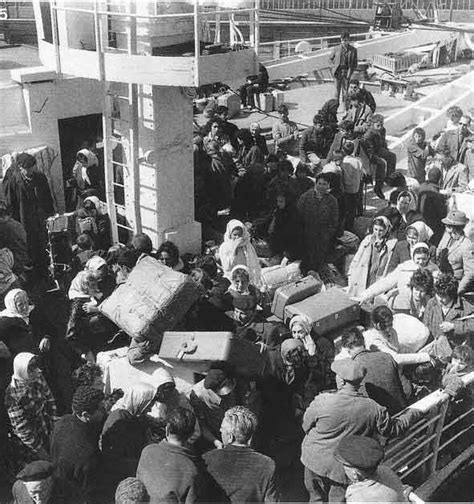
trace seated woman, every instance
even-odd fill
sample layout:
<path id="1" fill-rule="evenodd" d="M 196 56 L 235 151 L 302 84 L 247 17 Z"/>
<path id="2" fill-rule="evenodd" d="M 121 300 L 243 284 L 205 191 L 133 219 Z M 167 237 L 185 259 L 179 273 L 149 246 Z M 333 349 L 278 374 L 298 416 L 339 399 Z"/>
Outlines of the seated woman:
<path id="1" fill-rule="evenodd" d="M 49 388 L 38 367 L 37 357 L 33 353 L 24 352 L 18 354 L 13 361 L 13 375 L 5 393 L 5 405 L 7 409 L 12 437 L 12 441 L 18 446 L 18 458 L 26 463 L 36 460 L 48 460 L 50 438 L 53 427 L 53 420 L 57 413 L 55 401 Z"/>
<path id="2" fill-rule="evenodd" d="M 123 397 L 116 402 L 104 424 L 101 437 L 101 448 L 104 459 L 108 468 L 119 480 L 135 474 L 142 450 L 149 443 L 148 432 L 150 424 L 146 417 L 155 403 L 157 390 L 155 386 L 144 382 L 140 382 L 135 384 L 127 391 Z"/>
<path id="3" fill-rule="evenodd" d="M 250 296 L 256 298 L 257 302 L 260 296 L 260 292 L 250 283 L 250 275 L 249 271 L 247 267 L 243 265 L 237 265 L 232 269 L 231 276 L 231 284 L 229 287 L 228 292 L 231 297 L 242 296 Z M 230 301 L 228 306 L 232 306 L 232 301 Z"/>
<path id="4" fill-rule="evenodd" d="M 398 240 L 395 246 L 389 262 L 387 272 L 390 273 L 395 270 L 397 266 L 405 261 L 409 260 L 412 256 L 413 247 L 419 242 L 423 242 L 429 245 L 429 241 L 433 234 L 433 232 L 430 227 L 420 220 L 413 223 L 414 224 L 409 225 L 406 231 L 406 238 L 403 240 Z"/>
<path id="5" fill-rule="evenodd" d="M 75 352 L 88 362 L 95 363 L 95 355 L 104 342 L 97 341 L 92 329 L 91 320 L 97 310 L 97 305 L 103 295 L 98 286 L 97 276 L 91 271 L 86 270 L 78 273 L 72 282 L 68 293 L 68 297 L 71 301 L 71 311 L 67 327 L 66 339 Z"/>
<path id="6" fill-rule="evenodd" d="M 93 250 L 108 250 L 112 244 L 111 235 L 111 226 L 110 219 L 107 213 L 103 210 L 103 206 L 100 201 L 96 196 L 90 196 L 85 198 L 83 204 L 77 211 L 77 228 L 78 234 L 84 233 L 89 235 L 93 244 Z"/>
<path id="7" fill-rule="evenodd" d="M 166 241 L 161 244 L 156 253 L 156 257 L 158 261 L 172 269 L 183 273 L 189 273 L 189 271 L 186 271 L 185 265 L 180 257 L 179 250 L 177 246 L 173 242 L 169 241 Z"/>
<path id="8" fill-rule="evenodd" d="M 391 226 L 389 219 L 384 216 L 379 216 L 374 219 L 371 226 L 370 233 L 362 241 L 357 252 L 354 257 L 350 266 L 348 276 L 348 293 L 352 296 L 356 297 L 378 280 L 386 275 L 390 259 L 396 243 L 396 239 L 390 238 Z"/>
<path id="9" fill-rule="evenodd" d="M 247 267 L 249 271 L 250 282 L 258 288 L 261 286 L 261 270 L 258 258 L 255 250 L 250 241 L 250 236 L 248 231 L 244 224 L 238 220 L 232 219 L 227 225 L 226 232 L 224 236 L 224 241 L 219 248 L 219 256 L 223 271 L 225 277 L 230 279 L 232 270 L 237 265 L 243 265 Z"/>
<path id="10" fill-rule="evenodd" d="M 425 243 L 420 242 L 414 246 L 412 254 L 412 259 L 400 264 L 392 273 L 372 284 L 369 288 L 362 292 L 355 298 L 362 303 L 372 300 L 383 293 L 387 293 L 386 296 L 395 312 L 409 313 L 411 308 L 411 297 L 410 282 L 414 273 L 420 269 L 427 269 L 433 273 L 439 273 L 439 267 L 430 261 L 429 248 Z"/>
<path id="11" fill-rule="evenodd" d="M 235 391 L 236 381 L 231 370 L 226 366 L 222 366 L 216 363 L 211 368 L 207 374 L 205 379 L 194 385 L 190 393 L 189 398 L 191 404 L 194 410 L 199 423 L 202 435 L 202 449 L 223 448 L 220 431 L 220 427 L 225 413 L 228 409 L 238 404 L 237 396 Z"/>
<path id="12" fill-rule="evenodd" d="M 415 364 L 431 363 L 430 355 L 426 352 L 421 351 L 416 353 L 400 353 L 400 346 L 397 333 L 393 327 L 393 314 L 389 307 L 383 306 L 377 306 L 372 313 L 372 318 L 373 328 L 364 332 L 365 347 L 369 350 L 374 350 L 389 353 L 400 366 Z"/>

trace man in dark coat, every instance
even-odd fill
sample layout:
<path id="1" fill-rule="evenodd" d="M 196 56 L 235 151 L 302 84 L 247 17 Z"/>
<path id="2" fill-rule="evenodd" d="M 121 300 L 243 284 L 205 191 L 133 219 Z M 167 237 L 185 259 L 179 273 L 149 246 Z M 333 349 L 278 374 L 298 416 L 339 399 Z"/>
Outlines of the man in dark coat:
<path id="1" fill-rule="evenodd" d="M 329 59 L 331 64 L 333 65 L 333 73 L 336 83 L 336 89 L 335 98 L 340 102 L 340 95 L 342 90 L 342 100 L 345 102 L 349 84 L 353 73 L 357 66 L 358 62 L 357 49 L 349 43 L 350 37 L 348 31 L 341 34 L 341 45 L 336 48 L 332 53 Z"/>
<path id="2" fill-rule="evenodd" d="M 166 439 L 157 444 L 150 444 L 143 449 L 137 469 L 137 478 L 143 482 L 150 497 L 150 503 L 167 502 L 191 502 L 208 500 L 209 484 L 207 475 L 199 458 L 188 445 L 188 441 L 194 432 L 196 419 L 192 411 L 182 408 L 178 408 L 169 416 L 166 428 Z"/>
<path id="3" fill-rule="evenodd" d="M 360 86 L 360 80 L 353 78 L 350 80 L 348 92 L 349 96 L 358 92 L 361 92 L 362 97 L 365 104 L 369 106 L 373 113 L 375 113 L 376 107 L 376 103 L 372 93 L 365 88 Z"/>
<path id="4" fill-rule="evenodd" d="M 460 163 L 463 152 L 463 141 L 471 134 L 469 129 L 471 122 L 471 118 L 463 114 L 456 129 L 450 129 L 445 131 L 442 135 L 437 146 L 437 150 L 443 151 L 444 150 L 448 150 L 452 158 Z"/>
<path id="5" fill-rule="evenodd" d="M 342 348 L 346 349 L 352 359 L 367 369 L 366 375 L 361 384 L 361 391 L 382 406 L 386 407 L 390 415 L 396 414 L 407 406 L 407 401 L 400 378 L 398 367 L 392 356 L 388 353 L 377 351 L 370 351 L 365 348 L 364 338 L 361 332 L 357 328 L 353 328 L 344 333 L 342 337 Z"/>
<path id="6" fill-rule="evenodd" d="M 299 144 L 299 154 L 300 158 L 303 163 L 310 163 L 313 172 L 317 166 L 319 166 L 321 160 L 325 155 L 325 144 L 327 143 L 325 137 L 325 129 L 323 125 L 323 117 L 318 113 L 313 118 L 313 125 L 303 131 Z"/>
<path id="7" fill-rule="evenodd" d="M 222 490 L 227 500 L 237 503 L 246 502 L 278 502 L 278 493 L 275 478 L 275 462 L 270 458 L 251 449 L 251 443 L 257 427 L 257 418 L 255 414 L 243 406 L 236 406 L 226 411 L 221 427 L 221 432 L 224 449 L 215 449 L 204 454 L 204 461 L 208 471 L 211 476 Z"/>
<path id="8" fill-rule="evenodd" d="M 268 86 L 269 80 L 269 76 L 267 71 L 264 65 L 260 63 L 259 66 L 259 74 L 257 75 L 248 76 L 246 79 L 246 84 L 245 84 L 239 88 L 239 92 L 243 108 L 249 107 L 254 109 L 255 105 L 255 96 L 265 92 Z"/>
<path id="9" fill-rule="evenodd" d="M 343 465 L 335 457 L 335 451 L 341 439 L 350 434 L 372 437 L 377 434 L 397 437 L 407 430 L 410 426 L 422 413 L 418 410 L 410 409 L 396 417 L 391 417 L 386 409 L 371 399 L 363 396 L 359 389 L 360 384 L 365 377 L 367 370 L 352 359 L 343 359 L 334 362 L 331 367 L 336 374 L 339 390 L 335 393 L 321 393 L 315 398 L 306 411 L 303 418 L 303 426 L 306 436 L 302 444 L 302 453 L 301 460 L 305 467 L 305 485 L 310 495 L 310 502 L 343 502 L 346 482 Z"/>
<path id="10" fill-rule="evenodd" d="M 441 170 L 434 166 L 429 169 L 427 176 L 427 181 L 420 185 L 418 196 L 418 207 L 417 211 L 422 215 L 424 221 L 433 231 L 433 235 L 431 239 L 432 243 L 437 246 L 443 235 L 444 231 L 444 226 L 441 220 L 445 218 L 447 214 L 447 201 L 444 195 L 439 192 L 440 188 L 439 186 L 442 176 Z"/>
<path id="11" fill-rule="evenodd" d="M 100 390 L 87 386 L 79 386 L 74 394 L 72 404 L 73 414 L 65 415 L 55 424 L 51 441 L 51 455 L 62 498 L 61 502 L 73 503 L 78 502 L 92 502 L 98 485 L 97 475 L 100 464 L 100 458 L 98 442 L 102 423 L 105 418 L 104 394 Z"/>
<path id="12" fill-rule="evenodd" d="M 31 154 L 21 153 L 16 157 L 16 163 L 8 169 L 3 180 L 3 187 L 7 205 L 11 212 L 12 217 L 24 226 L 27 236 L 27 242 L 29 255 L 33 263 L 41 272 L 45 271 L 48 264 L 46 250 L 47 236 L 45 224 L 46 218 L 54 214 L 54 207 L 51 192 L 45 175 L 36 169 L 36 160 Z"/>

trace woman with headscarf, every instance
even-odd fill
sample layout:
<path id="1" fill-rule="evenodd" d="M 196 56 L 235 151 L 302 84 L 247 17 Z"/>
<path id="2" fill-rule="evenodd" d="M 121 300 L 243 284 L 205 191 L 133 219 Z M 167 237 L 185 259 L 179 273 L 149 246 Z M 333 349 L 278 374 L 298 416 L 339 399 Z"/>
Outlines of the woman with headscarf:
<path id="1" fill-rule="evenodd" d="M 107 250 L 112 246 L 111 235 L 111 226 L 110 219 L 104 208 L 104 206 L 97 196 L 89 196 L 84 199 L 82 206 L 77 212 L 77 227 L 78 234 L 87 233 L 92 240 L 94 250 Z"/>
<path id="2" fill-rule="evenodd" d="M 237 396 L 235 391 L 236 381 L 231 370 L 226 366 L 222 366 L 215 364 L 208 372 L 205 379 L 195 384 L 190 392 L 189 399 L 198 420 L 202 435 L 202 448 L 206 450 L 210 448 L 223 448 L 220 431 L 220 427 L 226 411 L 230 408 L 238 404 Z"/>
<path id="3" fill-rule="evenodd" d="M 168 416 L 179 408 L 184 408 L 190 411 L 194 412 L 193 408 L 188 398 L 181 392 L 177 390 L 174 378 L 168 370 L 163 367 L 154 372 L 154 383 L 157 387 L 156 400 L 151 410 L 150 415 L 153 442 L 158 442 L 165 438 L 165 429 Z M 193 444 L 201 435 L 199 423 L 196 418 L 195 429 L 194 433 L 188 441 Z"/>
<path id="4" fill-rule="evenodd" d="M 249 233 L 245 225 L 240 221 L 233 219 L 227 225 L 226 231 L 224 237 L 224 241 L 219 248 L 219 256 L 223 271 L 224 277 L 231 279 L 232 269 L 237 265 L 244 265 L 249 269 L 250 282 L 257 287 L 261 287 L 261 270 L 257 254 L 251 242 Z"/>
<path id="5" fill-rule="evenodd" d="M 56 416 L 56 405 L 51 392 L 37 365 L 37 360 L 35 354 L 24 352 L 17 355 L 13 362 L 13 375 L 5 394 L 5 404 L 10 422 L 12 440 L 18 445 L 20 458 L 27 462 L 34 460 L 49 460 L 49 444 L 52 431 L 54 417 Z"/>
<path id="6" fill-rule="evenodd" d="M 135 475 L 142 449 L 149 443 L 148 432 L 150 424 L 146 417 L 155 403 L 157 390 L 155 385 L 140 382 L 133 385 L 114 405 L 102 429 L 101 442 L 101 448 L 107 467 L 120 479 Z"/>
<path id="7" fill-rule="evenodd" d="M 102 294 L 99 289 L 97 277 L 93 271 L 85 270 L 78 273 L 72 282 L 68 293 L 68 297 L 71 302 L 71 310 L 67 327 L 66 339 L 74 351 L 84 359 L 89 362 L 95 362 L 94 351 L 97 351 L 97 343 L 94 339 L 91 328 L 91 319 L 96 312 L 96 308 L 100 299 L 102 298 Z"/>
<path id="8" fill-rule="evenodd" d="M 407 228 L 413 223 L 418 220 L 421 220 L 421 215 L 417 211 L 417 199 L 415 194 L 411 191 L 407 190 L 402 190 L 399 194 L 397 198 L 396 208 L 400 214 L 400 218 L 398 227 L 396 230 L 398 239 L 402 240 L 406 238 Z"/>
<path id="9" fill-rule="evenodd" d="M 395 246 L 389 262 L 387 272 L 390 273 L 400 264 L 410 259 L 412 255 L 413 248 L 417 243 L 422 242 L 429 244 L 430 239 L 433 235 L 433 231 L 427 224 L 420 220 L 413 223 L 408 226 L 406 232 L 406 238 L 402 240 L 398 240 Z"/>
<path id="10" fill-rule="evenodd" d="M 99 162 L 98 157 L 90 150 L 85 148 L 78 151 L 76 157 L 76 162 L 72 170 L 72 177 L 67 181 L 66 186 L 68 194 L 67 201 L 67 206 L 70 211 L 75 209 L 91 191 L 99 195 L 102 191 L 102 179 L 99 168 Z"/>
<path id="11" fill-rule="evenodd" d="M 362 241 L 351 263 L 348 274 L 348 293 L 352 296 L 357 296 L 380 278 L 386 275 L 389 262 L 396 243 L 396 238 L 390 238 L 391 226 L 389 219 L 383 215 L 375 218 L 372 222 L 370 233 Z"/>
<path id="12" fill-rule="evenodd" d="M 378 280 L 367 289 L 359 294 L 356 299 L 362 302 L 370 301 L 384 293 L 390 302 L 391 308 L 397 313 L 401 312 L 409 314 L 411 309 L 411 280 L 414 273 L 420 269 L 426 269 L 435 275 L 439 273 L 439 269 L 437 265 L 430 261 L 430 251 L 429 247 L 426 243 L 420 242 L 413 247 L 412 258 L 402 263 L 391 273 Z"/>

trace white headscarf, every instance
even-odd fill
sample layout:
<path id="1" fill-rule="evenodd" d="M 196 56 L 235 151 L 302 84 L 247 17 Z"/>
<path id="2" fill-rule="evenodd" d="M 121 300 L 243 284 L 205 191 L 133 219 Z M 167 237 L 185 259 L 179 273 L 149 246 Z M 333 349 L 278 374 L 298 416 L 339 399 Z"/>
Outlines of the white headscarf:
<path id="1" fill-rule="evenodd" d="M 99 162 L 97 157 L 93 152 L 88 149 L 80 149 L 77 154 L 81 154 L 87 158 L 87 166 L 83 166 L 81 162 L 81 175 L 82 179 L 88 183 L 91 186 L 91 182 L 87 173 L 87 168 L 94 166 L 98 166 Z"/>
<path id="2" fill-rule="evenodd" d="M 250 277 L 250 283 L 258 287 L 262 285 L 261 276 L 261 269 L 257 254 L 251 242 L 249 233 L 245 225 L 239 220 L 233 219 L 228 222 L 224 237 L 224 241 L 219 248 L 219 255 L 224 272 L 225 278 L 231 279 L 231 272 L 235 265 L 243 265 L 248 268 Z M 236 253 L 234 240 L 232 239 L 231 234 L 237 228 L 242 229 L 243 246 Z"/>
<path id="3" fill-rule="evenodd" d="M 141 416 L 154 400 L 157 391 L 157 387 L 148 383 L 140 382 L 135 384 L 126 392 L 124 396 L 115 403 L 112 408 L 113 411 L 120 409 L 128 411 L 133 416 L 137 417 Z"/>
<path id="4" fill-rule="evenodd" d="M 421 242 L 428 242 L 431 237 L 432 237 L 433 233 L 433 231 L 425 222 L 421 221 L 416 221 L 408 226 L 407 229 L 407 233 L 410 228 L 411 228 L 415 229 L 418 234 L 418 241 Z"/>
<path id="5" fill-rule="evenodd" d="M 97 196 L 89 196 L 84 199 L 84 204 L 87 200 L 93 203 L 96 209 L 97 213 L 97 215 L 104 215 L 104 213 L 106 213 L 104 209 L 104 206 L 100 200 Z"/>
<path id="6" fill-rule="evenodd" d="M 17 303 L 21 297 L 25 297 L 28 301 L 27 293 L 21 289 L 11 289 L 7 294 L 4 299 L 5 309 L 0 312 L 0 317 L 19 318 L 23 319 L 28 325 L 29 321 L 29 315 L 34 308 L 34 305 L 29 305 L 28 312 L 26 313 L 20 313 L 17 308 Z"/>
<path id="7" fill-rule="evenodd" d="M 96 272 L 103 266 L 107 264 L 105 260 L 101 257 L 97 255 L 95 255 L 90 258 L 87 262 L 85 268 L 86 270 L 90 270 L 91 271 Z"/>
<path id="8" fill-rule="evenodd" d="M 71 283 L 68 293 L 68 297 L 70 300 L 84 298 L 90 298 L 91 296 L 88 286 L 86 282 L 87 278 L 92 273 L 89 271 L 80 271 L 75 277 Z"/>
<path id="9" fill-rule="evenodd" d="M 28 367 L 32 359 L 36 357 L 34 354 L 27 352 L 23 352 L 18 354 L 14 359 L 13 364 L 13 373 L 11 381 L 11 386 L 15 387 L 17 384 L 17 382 L 24 383 L 30 381 L 30 377 L 28 373 Z"/>

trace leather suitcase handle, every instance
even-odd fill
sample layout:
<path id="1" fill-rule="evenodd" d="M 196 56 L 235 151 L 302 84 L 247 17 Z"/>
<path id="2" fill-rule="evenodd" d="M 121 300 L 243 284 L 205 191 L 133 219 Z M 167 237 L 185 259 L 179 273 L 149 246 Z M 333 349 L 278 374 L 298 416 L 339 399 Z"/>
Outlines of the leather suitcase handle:
<path id="1" fill-rule="evenodd" d="M 188 341 L 184 341 L 181 343 L 181 347 L 177 355 L 177 359 L 180 360 L 184 359 L 185 354 L 191 354 L 195 352 L 197 350 L 198 346 L 197 342 L 192 338 Z"/>

